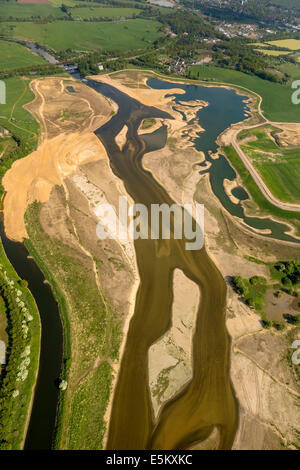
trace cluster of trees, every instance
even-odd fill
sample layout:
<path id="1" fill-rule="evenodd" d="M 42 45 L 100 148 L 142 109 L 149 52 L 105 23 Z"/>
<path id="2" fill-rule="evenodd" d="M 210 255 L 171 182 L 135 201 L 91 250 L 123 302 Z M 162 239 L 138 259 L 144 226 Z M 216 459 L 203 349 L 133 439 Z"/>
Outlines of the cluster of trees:
<path id="1" fill-rule="evenodd" d="M 29 66 L 19 67 L 15 69 L 11 69 L 6 71 L 4 70 L 0 72 L 0 79 L 4 79 L 17 76 L 28 75 L 26 76 L 35 75 L 39 75 L 43 76 L 46 75 L 50 75 L 62 73 L 61 67 L 50 64 L 41 64 L 37 65 L 33 65 Z"/>
<path id="2" fill-rule="evenodd" d="M 241 295 L 245 301 L 247 305 L 257 310 L 261 310 L 264 304 L 265 300 L 265 294 L 267 290 L 267 281 L 265 277 L 259 276 L 254 276 L 248 279 L 244 279 L 240 276 L 233 276 L 232 283 L 237 293 Z"/>
<path id="3" fill-rule="evenodd" d="M 99 3 L 102 5 L 107 5 L 110 7 L 114 7 L 131 8 L 133 7 L 139 9 L 145 9 L 149 8 L 149 6 L 144 0 L 140 0 L 128 1 L 128 2 L 121 0 L 81 0 L 89 5 L 86 6 L 90 7 L 91 5 L 89 4 Z M 79 7 L 80 7 L 84 6 L 80 3 Z"/>
<path id="4" fill-rule="evenodd" d="M 279 262 L 273 265 L 274 271 L 275 269 L 275 277 L 279 278 L 281 282 L 283 289 L 289 293 L 293 294 L 300 285 L 300 261 L 296 260 L 291 261 Z M 276 273 L 278 273 L 278 276 L 276 276 Z"/>
<path id="5" fill-rule="evenodd" d="M 293 7 L 290 3 L 290 8 L 287 7 L 285 0 L 248 0 L 243 2 L 240 0 L 229 0 L 225 2 L 221 2 L 218 0 L 210 0 L 210 3 L 206 0 L 181 0 L 181 3 L 191 8 L 196 8 L 205 14 L 221 20 L 231 21 L 246 20 L 250 20 L 260 22 L 265 22 L 283 24 L 281 23 L 292 22 L 297 11 L 300 11 L 300 5 L 295 2 Z"/>
<path id="6" fill-rule="evenodd" d="M 263 79 L 279 83 L 286 83 L 287 79 L 286 75 L 276 73 L 276 71 L 269 68 L 269 63 L 264 57 L 253 50 L 248 43 L 236 38 L 223 41 L 213 46 L 215 64 L 225 68 L 229 68 L 250 74 L 256 75 Z"/>
<path id="7" fill-rule="evenodd" d="M 16 386 L 18 369 L 21 361 L 21 356 L 29 339 L 24 339 L 22 328 L 22 320 L 23 316 L 20 308 L 17 304 L 12 290 L 2 273 L 0 275 L 0 301 L 1 315 L 5 311 L 7 318 L 7 331 L 9 340 L 7 347 L 6 363 L 2 369 L 0 379 L 0 449 L 4 449 L 8 448 L 6 428 L 10 421 L 11 399 Z"/>

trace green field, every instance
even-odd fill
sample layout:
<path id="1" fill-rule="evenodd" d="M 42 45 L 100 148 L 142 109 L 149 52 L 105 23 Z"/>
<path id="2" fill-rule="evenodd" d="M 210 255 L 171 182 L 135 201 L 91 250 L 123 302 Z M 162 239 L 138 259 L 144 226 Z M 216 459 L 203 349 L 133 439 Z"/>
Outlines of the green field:
<path id="1" fill-rule="evenodd" d="M 29 88 L 29 80 L 24 79 L 17 77 L 4 80 L 6 87 L 6 105 L 1 105 L 0 110 L 0 125 L 6 126 L 9 122 L 9 127 L 11 127 L 24 136 L 31 136 L 38 133 L 39 126 L 29 112 L 24 109 L 23 105 L 31 101 L 34 97 L 34 95 Z"/>
<path id="2" fill-rule="evenodd" d="M 282 55 L 288 55 L 292 53 L 288 51 L 271 50 L 265 49 L 255 49 L 256 52 L 259 52 L 265 55 L 274 56 L 274 57 Z"/>
<path id="3" fill-rule="evenodd" d="M 284 8 L 293 9 L 295 8 L 299 10 L 300 9 L 299 0 L 271 0 L 270 3 L 270 4 L 282 7 Z"/>
<path id="4" fill-rule="evenodd" d="M 43 17 L 47 17 L 51 16 L 56 17 L 62 17 L 66 16 L 60 8 L 56 8 L 50 4 L 19 4 L 15 2 L 4 2 L 1 0 L 0 3 L 0 18 L 6 19 L 13 18 L 20 18 Z"/>
<path id="5" fill-rule="evenodd" d="M 29 80 L 23 79 L 19 77 L 4 79 L 6 86 L 6 105 L 0 105 L 0 125 L 9 130 L 11 135 L 2 146 L 1 154 L 4 150 L 4 155 L 1 156 L 0 163 L 0 195 L 3 195 L 2 177 L 11 166 L 14 161 L 27 155 L 35 149 L 38 140 L 39 126 L 30 113 L 25 110 L 23 106 L 35 97 L 29 88 Z"/>
<path id="6" fill-rule="evenodd" d="M 278 40 L 267 42 L 266 45 L 270 45 L 272 46 L 290 49 L 291 51 L 295 51 L 300 50 L 300 40 L 294 39 L 285 39 L 281 40 Z"/>
<path id="7" fill-rule="evenodd" d="M 74 8 L 70 11 L 73 18 L 83 18 L 81 19 L 88 18 L 122 18 L 122 17 L 126 18 L 133 17 L 133 15 L 137 15 L 142 11 L 134 8 L 118 8 L 92 7 L 88 8 Z"/>
<path id="8" fill-rule="evenodd" d="M 262 106 L 262 110 L 266 118 L 272 121 L 283 122 L 300 122 L 300 107 L 291 103 L 292 90 L 290 86 L 277 84 L 260 78 L 256 76 L 248 75 L 234 70 L 205 65 L 206 66 L 193 66 L 189 69 L 191 77 L 201 80 L 218 82 L 235 85 L 243 87 L 260 95 L 263 99 Z"/>
<path id="9" fill-rule="evenodd" d="M 247 169 L 232 145 L 223 148 L 224 153 L 232 165 L 236 170 L 241 178 L 243 185 L 251 196 L 254 202 L 261 212 L 260 213 L 260 217 L 264 214 L 273 216 L 284 221 L 291 222 L 296 228 L 296 232 L 299 237 L 300 233 L 300 214 L 296 212 L 287 211 L 279 208 L 270 203 L 263 195 Z"/>
<path id="10" fill-rule="evenodd" d="M 21 67 L 32 66 L 30 65 L 46 64 L 47 62 L 41 57 L 35 54 L 25 47 L 19 44 L 3 40 L 0 40 L 0 71 L 14 69 Z"/>
<path id="11" fill-rule="evenodd" d="M 279 146 L 276 142 L 276 133 L 281 131 L 270 126 L 263 127 L 247 131 L 247 141 L 241 143 L 241 147 L 261 175 L 264 181 L 273 194 L 279 199 L 286 202 L 296 203 L 300 203 L 300 149 L 287 149 Z M 241 136 L 246 136 L 243 132 Z"/>
<path id="12" fill-rule="evenodd" d="M 6 256 L 0 240 L 0 272 L 1 294 L 9 303 L 6 308 L 6 312 L 1 311 L 0 315 L 6 315 L 9 319 L 10 329 L 9 333 L 10 343 L 10 348 L 8 349 L 7 366 L 4 370 L 5 375 L 0 376 L 0 450 L 18 450 L 22 449 L 24 441 L 28 416 L 30 409 L 30 404 L 36 380 L 36 375 L 39 361 L 40 343 L 40 320 L 38 310 L 34 298 L 16 273 Z M 31 320 L 26 321 L 28 332 L 26 338 L 24 338 L 21 322 L 24 321 L 24 313 L 22 313 L 21 307 L 15 303 L 17 297 L 24 302 L 25 306 L 31 316 Z M 20 369 L 21 364 L 24 360 L 26 347 L 29 354 L 26 355 L 30 361 L 27 366 L 28 376 L 23 380 L 17 381 L 16 375 Z M 18 394 L 15 398 L 13 395 L 13 391 Z"/>
<path id="13" fill-rule="evenodd" d="M 300 65 L 289 63 L 282 63 L 284 64 L 280 64 L 276 65 L 276 68 L 282 72 L 286 73 L 292 77 L 292 79 L 300 79 Z"/>
<path id="14" fill-rule="evenodd" d="M 160 23 L 156 21 L 139 19 L 119 22 L 94 22 L 56 21 L 45 24 L 26 22 L 5 23 L 0 23 L 0 35 L 33 41 L 57 51 L 65 50 L 69 48 L 77 51 L 112 50 L 118 49 L 125 50 L 144 48 L 153 43 L 159 36 Z"/>

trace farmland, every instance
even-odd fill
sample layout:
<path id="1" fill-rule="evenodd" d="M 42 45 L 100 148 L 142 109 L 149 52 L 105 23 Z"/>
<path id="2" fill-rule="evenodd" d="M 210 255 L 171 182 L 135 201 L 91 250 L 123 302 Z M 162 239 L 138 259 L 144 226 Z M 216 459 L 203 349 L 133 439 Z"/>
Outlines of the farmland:
<path id="1" fill-rule="evenodd" d="M 244 152 L 252 162 L 261 175 L 264 181 L 274 195 L 279 199 L 286 202 L 296 203 L 300 203 L 300 189 L 299 185 L 300 171 L 300 162 L 299 149 L 291 148 L 289 149 L 280 147 L 276 141 L 276 134 L 281 131 L 270 126 L 265 127 L 248 131 L 246 143 L 241 142 L 241 147 Z"/>
<path id="2" fill-rule="evenodd" d="M 272 121 L 283 122 L 299 122 L 299 108 L 291 103 L 291 90 L 290 86 L 273 83 L 262 79 L 256 76 L 252 76 L 238 71 L 211 66 L 194 66 L 190 68 L 190 77 L 195 78 L 200 80 L 218 82 L 235 85 L 246 88 L 260 95 L 263 99 L 262 106 L 262 110 L 266 118 Z"/>
<path id="3" fill-rule="evenodd" d="M 0 71 L 5 70 L 16 69 L 16 63 L 18 67 L 22 67 L 41 64 L 45 64 L 47 62 L 39 56 L 33 53 L 25 47 L 19 44 L 11 42 L 5 41 L 0 41 Z"/>
<path id="4" fill-rule="evenodd" d="M 159 37 L 159 33 L 160 23 L 156 21 L 140 19 L 135 19 L 122 22 L 84 22 L 56 21 L 44 24 L 27 22 L 0 23 L 0 34 L 9 37 L 15 37 L 19 39 L 30 40 L 57 51 L 65 50 L 69 48 L 76 51 L 123 50 L 145 48 Z"/>
<path id="5" fill-rule="evenodd" d="M 23 106 L 32 100 L 34 96 L 29 88 L 29 80 L 16 77 L 5 80 L 6 88 L 6 105 L 1 105 L 0 125 L 9 130 L 10 136 L 4 141 L 1 152 L 5 154 L 1 156 L 0 173 L 0 194 L 3 195 L 3 188 L 1 183 L 3 175 L 11 166 L 13 161 L 26 155 L 36 147 L 39 126 L 30 113 L 25 110 Z"/>
<path id="6" fill-rule="evenodd" d="M 291 51 L 295 51 L 300 50 L 300 40 L 294 39 L 286 39 L 282 40 L 279 40 L 271 41 L 265 44 L 277 47 L 290 49 Z"/>
<path id="7" fill-rule="evenodd" d="M 288 51 L 279 51 L 275 50 L 261 49 L 256 49 L 256 51 L 262 53 L 266 55 L 273 56 L 287 55 L 291 53 Z"/>
<path id="8" fill-rule="evenodd" d="M 73 18 L 84 18 L 82 19 L 89 18 L 123 18 L 121 17 L 127 18 L 132 17 L 139 14 L 140 10 L 133 8 L 115 8 L 95 7 L 86 8 L 74 8 L 70 11 Z"/>
<path id="9" fill-rule="evenodd" d="M 292 222 L 296 229 L 297 234 L 300 235 L 300 217 L 296 212 L 292 212 L 281 209 L 275 206 L 268 201 L 263 195 L 247 169 L 235 150 L 232 145 L 222 148 L 227 158 L 238 173 L 241 179 L 243 185 L 251 196 L 253 200 L 261 212 L 261 214 L 265 214 L 273 216 L 278 219 L 287 221 Z"/>
<path id="10" fill-rule="evenodd" d="M 48 16 L 57 17 L 64 17 L 65 15 L 60 8 L 56 8 L 49 4 L 20 4 L 16 2 L 6 2 L 0 1 L 0 18 L 4 19 L 15 18 L 20 18 L 43 17 L 50 17 Z"/>

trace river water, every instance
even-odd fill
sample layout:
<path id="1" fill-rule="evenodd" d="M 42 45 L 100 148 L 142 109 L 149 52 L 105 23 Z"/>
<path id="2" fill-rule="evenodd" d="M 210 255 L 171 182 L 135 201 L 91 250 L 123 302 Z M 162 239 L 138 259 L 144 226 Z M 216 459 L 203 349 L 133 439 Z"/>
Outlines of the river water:
<path id="1" fill-rule="evenodd" d="M 136 240 L 135 245 L 141 282 L 137 295 L 135 310 L 130 326 L 113 404 L 107 448 L 112 449 L 182 449 L 206 438 L 216 425 L 220 432 L 220 448 L 229 449 L 233 443 L 238 421 L 238 408 L 229 375 L 229 339 L 225 326 L 226 287 L 223 278 L 204 248 L 197 251 L 186 251 L 185 240 L 175 240 L 172 236 L 170 240 Z M 110 121 L 95 132 L 106 148 L 113 172 L 122 179 L 128 192 L 136 203 L 142 203 L 149 208 L 151 204 L 173 203 L 168 194 L 142 165 L 143 155 L 148 151 L 165 146 L 167 134 L 164 126 L 152 135 L 138 136 L 137 130 L 143 118 L 171 118 L 168 114 L 152 107 L 145 106 L 112 87 L 89 79 L 86 84 L 119 104 L 119 111 Z M 34 403 L 26 443 L 27 449 L 49 449 L 52 443 L 58 396 L 56 381 L 60 374 L 62 357 L 62 328 L 57 305 L 50 288 L 44 281 L 43 275 L 33 260 L 29 260 L 27 251 L 23 245 L 7 240 L 1 224 L 1 237 L 8 257 L 20 276 L 29 282 L 29 287 L 35 298 L 41 315 L 42 327 L 41 361 Z M 171 309 L 173 297 L 173 272 L 177 267 L 200 287 L 201 298 L 193 344 L 193 378 L 177 396 L 165 405 L 156 424 L 153 419 L 148 380 L 148 351 L 150 346 L 167 331 L 171 323 Z M 284 239 L 291 239 L 285 234 L 286 226 L 267 219 L 246 218 L 241 206 L 233 204 L 224 191 L 223 178 L 234 179 L 235 172 L 224 157 L 212 160 L 208 151 L 216 152 L 216 137 L 232 124 L 246 118 L 245 98 L 228 89 L 174 84 L 153 79 L 147 83 L 154 88 L 183 88 L 186 93 L 174 97 L 181 102 L 198 99 L 208 101 L 210 106 L 199 111 L 198 116 L 205 130 L 196 141 L 196 147 L 204 152 L 208 161 L 212 163 L 209 173 L 212 187 L 214 192 L 228 211 L 244 220 L 251 227 L 272 229 L 272 236 Z M 128 127 L 127 142 L 121 152 L 114 139 L 125 123 Z M 235 196 L 248 197 L 241 189 Z"/>
<path id="2" fill-rule="evenodd" d="M 229 340 L 225 327 L 225 310 L 226 288 L 223 278 L 204 248 L 197 251 L 186 251 L 185 246 L 186 240 L 175 240 L 172 236 L 170 240 L 136 240 L 135 246 L 141 283 L 137 294 L 135 311 L 130 324 L 112 409 L 107 449 L 178 449 L 187 447 L 194 442 L 203 440 L 216 425 L 220 430 L 220 448 L 230 448 L 235 435 L 238 417 L 237 405 L 229 376 Z M 148 351 L 150 346 L 167 331 L 171 323 L 171 311 L 173 296 L 172 279 L 175 268 L 180 269 L 201 288 L 201 304 L 199 308 L 193 348 L 194 377 L 181 392 L 163 408 L 157 423 L 153 421 L 152 409 L 149 392 L 148 373 Z M 169 118 L 167 114 L 152 107 L 145 106 L 110 86 L 89 80 L 87 84 L 104 95 L 113 99 L 119 106 L 119 111 L 109 122 L 95 132 L 106 148 L 112 169 L 118 177 L 122 179 L 127 191 L 136 203 L 142 203 L 149 209 L 152 203 L 173 205 L 173 202 L 167 193 L 152 176 L 150 172 L 143 169 L 142 158 L 149 146 L 137 134 L 137 129 L 144 118 Z M 115 137 L 126 123 L 128 127 L 127 142 L 121 152 L 115 141 Z"/>
<path id="3" fill-rule="evenodd" d="M 26 438 L 25 449 L 33 449 L 40 450 L 50 449 L 53 441 L 58 399 L 58 391 L 57 380 L 60 376 L 62 357 L 63 335 L 61 322 L 57 303 L 51 290 L 49 284 L 45 283 L 45 278 L 34 260 L 28 257 L 28 252 L 24 245 L 20 243 L 16 243 L 8 239 L 5 234 L 2 217 L 0 223 L 0 233 L 5 252 L 9 260 L 20 277 L 28 281 L 28 286 L 35 299 L 40 314 L 42 335 L 41 336 L 41 344 L 40 363 L 38 377 L 30 422 Z"/>
<path id="4" fill-rule="evenodd" d="M 166 82 L 153 78 L 148 81 L 148 85 L 154 89 L 164 89 L 179 88 L 184 90 L 186 94 L 174 94 L 175 102 L 185 103 L 194 100 L 203 100 L 208 102 L 209 106 L 201 109 L 197 114 L 201 126 L 205 129 L 205 133 L 199 133 L 199 137 L 195 141 L 195 147 L 204 152 L 206 159 L 211 165 L 207 172 L 209 173 L 210 183 L 213 191 L 225 209 L 232 215 L 241 219 L 250 229 L 269 230 L 270 234 L 263 234 L 267 237 L 286 241 L 300 243 L 298 240 L 286 233 L 290 229 L 287 225 L 272 220 L 266 217 L 260 218 L 246 216 L 242 205 L 233 203 L 224 190 L 223 180 L 227 179 L 231 181 L 237 177 L 236 173 L 226 158 L 222 154 L 217 160 L 211 157 L 210 152 L 214 153 L 218 150 L 217 140 L 218 136 L 222 133 L 232 124 L 245 120 L 249 116 L 245 113 L 249 110 L 244 102 L 249 97 L 238 95 L 234 90 L 218 87 L 206 87 L 195 85 L 184 85 L 176 83 Z M 234 193 L 239 200 L 246 200 L 246 191 L 240 189 Z"/>

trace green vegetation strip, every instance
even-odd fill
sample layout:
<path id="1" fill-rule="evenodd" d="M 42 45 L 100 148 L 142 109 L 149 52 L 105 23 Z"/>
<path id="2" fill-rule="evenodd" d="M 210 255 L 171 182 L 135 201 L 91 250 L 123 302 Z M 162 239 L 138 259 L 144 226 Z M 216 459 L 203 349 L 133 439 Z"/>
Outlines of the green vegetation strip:
<path id="1" fill-rule="evenodd" d="M 245 143 L 241 142 L 241 148 L 251 161 L 261 175 L 263 180 L 274 196 L 283 201 L 290 202 L 295 204 L 300 202 L 300 148 L 289 148 L 281 146 L 277 134 L 282 131 L 272 126 L 265 126 L 240 133 L 239 139 L 247 137 Z"/>
<path id="2" fill-rule="evenodd" d="M 34 150 L 37 144 L 39 127 L 38 123 L 34 119 L 29 112 L 24 109 L 24 105 L 32 100 L 34 96 L 30 89 L 28 80 L 17 77 L 4 80 L 6 87 L 6 105 L 1 105 L 0 110 L 0 134 L 5 129 L 10 132 L 6 138 L 5 151 L 0 160 L 0 197 L 4 192 L 2 184 L 2 178 L 6 172 L 16 160 L 24 157 Z"/>
<path id="3" fill-rule="evenodd" d="M 39 362 L 40 344 L 40 322 L 39 313 L 34 299 L 27 287 L 27 282 L 19 278 L 6 256 L 1 241 L 0 244 L 0 323 L 6 315 L 8 342 L 6 364 L 2 367 L 0 377 L 0 450 L 17 450 L 22 449 L 28 424 Z"/>

